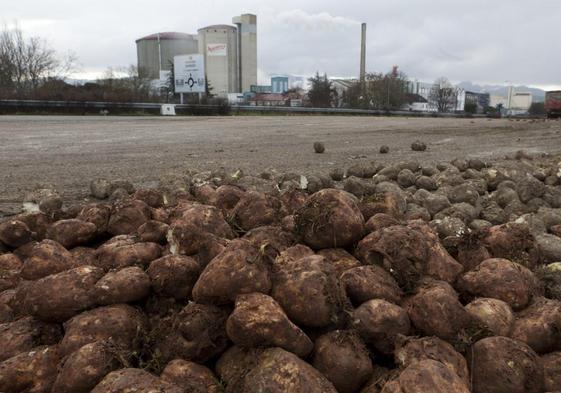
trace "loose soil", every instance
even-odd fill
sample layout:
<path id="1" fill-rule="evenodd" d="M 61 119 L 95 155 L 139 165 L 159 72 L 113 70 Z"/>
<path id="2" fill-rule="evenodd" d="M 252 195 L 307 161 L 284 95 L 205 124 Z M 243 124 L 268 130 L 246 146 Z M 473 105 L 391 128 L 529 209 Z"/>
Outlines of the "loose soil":
<path id="1" fill-rule="evenodd" d="M 448 161 L 456 157 L 476 157 L 494 161 L 523 148 L 531 153 L 561 153 L 561 121 L 415 118 L 309 116 L 217 117 L 188 117 L 172 118 L 150 117 L 2 116 L 0 120 L 0 216 L 11 214 L 19 210 L 25 193 L 41 184 L 53 184 L 68 203 L 87 197 L 89 181 L 96 178 L 127 179 L 139 186 L 151 186 L 162 173 L 188 170 L 210 170 L 224 167 L 256 174 L 269 170 L 307 174 L 324 173 L 335 167 L 347 168 L 357 162 L 377 160 L 385 163 L 411 159 L 427 162 Z M 410 144 L 418 139 L 428 144 L 427 152 L 412 152 Z M 323 141 L 326 147 L 325 154 L 315 154 L 313 148 L 314 141 Z M 378 150 L 383 144 L 390 147 L 389 154 L 381 155 Z"/>

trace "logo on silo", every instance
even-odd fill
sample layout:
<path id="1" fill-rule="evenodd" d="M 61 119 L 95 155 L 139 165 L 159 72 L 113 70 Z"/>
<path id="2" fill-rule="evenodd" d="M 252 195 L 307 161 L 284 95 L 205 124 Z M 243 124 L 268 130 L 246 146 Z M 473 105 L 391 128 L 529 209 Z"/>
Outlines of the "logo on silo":
<path id="1" fill-rule="evenodd" d="M 210 56 L 227 56 L 227 44 L 207 44 L 207 55 Z"/>

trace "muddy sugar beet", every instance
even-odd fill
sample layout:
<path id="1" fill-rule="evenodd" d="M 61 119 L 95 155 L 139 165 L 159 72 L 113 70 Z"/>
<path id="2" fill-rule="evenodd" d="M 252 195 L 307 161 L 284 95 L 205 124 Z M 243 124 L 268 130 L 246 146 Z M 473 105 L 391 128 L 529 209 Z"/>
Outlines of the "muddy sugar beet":
<path id="1" fill-rule="evenodd" d="M 0 222 L 0 392 L 67 393 L 167 392 L 172 393 L 334 392 L 344 393 L 451 392 L 500 393 L 561 391 L 561 283 L 560 264 L 561 186 L 556 159 L 533 159 L 488 164 L 471 158 L 427 165 L 414 161 L 389 164 L 362 161 L 327 178 L 322 173 L 250 175 L 225 170 L 162 178 L 158 187 L 146 189 L 122 180 L 92 182 L 92 198 L 81 205 L 64 204 L 53 211 L 24 212 Z"/>

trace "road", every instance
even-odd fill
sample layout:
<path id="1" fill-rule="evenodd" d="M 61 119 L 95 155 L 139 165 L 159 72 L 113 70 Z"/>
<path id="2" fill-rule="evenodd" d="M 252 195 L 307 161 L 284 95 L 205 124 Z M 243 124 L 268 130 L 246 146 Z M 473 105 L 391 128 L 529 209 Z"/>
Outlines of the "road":
<path id="1" fill-rule="evenodd" d="M 334 167 L 347 167 L 361 160 L 390 162 L 413 159 L 423 162 L 448 160 L 469 156 L 493 160 L 521 149 L 533 152 L 561 153 L 561 121 L 514 121 L 510 120 L 317 116 L 176 117 L 172 118 L 152 117 L 0 116 L 0 216 L 18 208 L 25 192 L 41 184 L 53 184 L 68 201 L 86 197 L 90 180 L 101 177 L 129 179 L 138 185 L 151 185 L 162 173 L 183 171 L 189 169 L 206 170 L 224 167 L 256 174 L 271 169 L 309 174 L 325 172 Z M 411 152 L 410 145 L 416 138 L 426 142 L 430 148 L 424 153 Z M 327 148 L 325 155 L 314 154 L 312 148 L 313 141 L 323 141 Z M 387 145 L 391 148 L 389 155 L 379 155 L 380 145 Z"/>

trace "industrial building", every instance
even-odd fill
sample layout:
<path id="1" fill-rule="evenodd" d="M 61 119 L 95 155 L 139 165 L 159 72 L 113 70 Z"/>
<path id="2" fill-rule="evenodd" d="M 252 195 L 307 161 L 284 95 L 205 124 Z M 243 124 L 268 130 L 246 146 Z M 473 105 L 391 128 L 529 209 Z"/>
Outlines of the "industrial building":
<path id="1" fill-rule="evenodd" d="M 289 76 L 275 76 L 271 78 L 271 85 L 251 85 L 249 91 L 249 92 L 257 94 L 270 93 L 279 94 L 283 94 L 289 91 L 290 87 L 289 86 Z"/>
<path id="2" fill-rule="evenodd" d="M 466 106 L 471 105 L 473 106 L 476 114 L 482 114 L 486 112 L 490 105 L 490 93 L 481 93 L 466 91 L 465 94 L 464 110 L 466 110 Z"/>
<path id="3" fill-rule="evenodd" d="M 245 92 L 250 90 L 251 85 L 257 85 L 257 15 L 245 14 L 234 18 L 232 22 L 236 25 L 238 34 L 237 46 L 238 54 L 239 80 L 239 92 Z"/>
<path id="4" fill-rule="evenodd" d="M 512 115 L 520 114 L 524 114 L 528 113 L 531 106 L 533 102 L 533 95 L 529 92 L 517 92 L 512 95 L 510 108 L 509 109 Z"/>
<path id="5" fill-rule="evenodd" d="M 272 85 L 252 85 L 250 88 L 250 93 L 257 94 L 263 94 L 272 93 Z"/>
<path id="6" fill-rule="evenodd" d="M 290 100 L 288 97 L 283 94 L 267 93 L 262 94 L 258 94 L 254 96 L 248 100 L 251 106 L 287 106 Z"/>
<path id="7" fill-rule="evenodd" d="M 284 94 L 285 93 L 289 90 L 289 79 L 288 77 L 280 76 L 275 76 L 277 77 L 272 77 L 271 80 L 272 93 L 280 94 Z"/>
<path id="8" fill-rule="evenodd" d="M 421 82 L 417 80 L 407 82 L 408 90 L 409 93 L 421 96 L 425 101 L 429 101 L 431 91 L 434 87 L 434 83 Z"/>
<path id="9" fill-rule="evenodd" d="M 238 36 L 236 27 L 227 25 L 215 25 L 202 28 L 198 30 L 199 40 L 199 53 L 204 55 L 207 80 L 214 95 L 224 96 L 229 93 L 240 92 L 239 87 L 238 47 Z"/>
<path id="10" fill-rule="evenodd" d="M 515 92 L 513 88 L 509 89 L 508 97 L 493 95 L 490 98 L 490 106 L 496 108 L 501 106 L 507 115 L 516 115 L 527 114 L 533 102 L 533 95 L 529 92 Z"/>
<path id="11" fill-rule="evenodd" d="M 144 78 L 154 79 L 165 79 L 166 77 L 160 73 L 166 74 L 171 70 L 174 57 L 180 55 L 194 54 L 199 52 L 198 38 L 197 35 L 175 32 L 164 32 L 150 35 L 136 40 L 137 50 L 137 62 L 140 76 Z"/>
<path id="12" fill-rule="evenodd" d="M 206 78 L 211 88 L 213 94 L 225 97 L 232 93 L 241 93 L 250 91 L 251 85 L 257 85 L 257 16 L 252 14 L 244 14 L 233 18 L 233 25 L 218 24 L 201 28 L 196 35 L 175 32 L 171 33 L 157 33 L 136 40 L 137 48 L 138 66 L 141 76 L 160 81 L 166 80 L 174 57 L 180 55 L 203 54 L 205 60 Z"/>
<path id="13" fill-rule="evenodd" d="M 403 105 L 402 110 L 406 110 L 414 112 L 430 112 L 431 110 L 428 100 L 424 97 L 418 94 L 414 93 L 407 93 L 407 102 Z"/>

